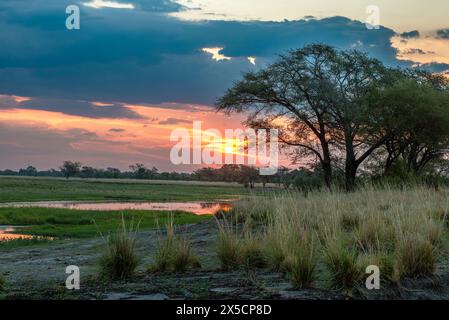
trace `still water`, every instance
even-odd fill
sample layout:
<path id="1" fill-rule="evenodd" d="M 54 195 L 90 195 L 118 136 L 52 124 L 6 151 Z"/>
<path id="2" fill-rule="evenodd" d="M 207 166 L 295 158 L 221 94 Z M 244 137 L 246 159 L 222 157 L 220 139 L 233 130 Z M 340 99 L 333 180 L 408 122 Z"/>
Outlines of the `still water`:
<path id="1" fill-rule="evenodd" d="M 10 203 L 0 204 L 0 207 L 30 207 L 53 208 L 59 208 L 75 210 L 108 211 L 139 210 L 168 211 L 181 211 L 190 212 L 199 215 L 213 214 L 220 210 L 225 211 L 229 211 L 233 205 L 229 202 L 77 202 L 55 201 L 50 201 L 48 202 L 32 202 Z"/>
<path id="2" fill-rule="evenodd" d="M 21 239 L 30 239 L 34 237 L 29 235 L 14 234 L 12 232 L 16 231 L 18 228 L 19 227 L 10 226 L 6 226 L 0 225 L 0 242 L 3 241 L 7 241 Z"/>
<path id="3" fill-rule="evenodd" d="M 181 211 L 190 212 L 199 215 L 209 215 L 221 211 L 228 212 L 232 207 L 231 202 L 144 202 L 77 202 L 55 201 L 49 201 L 47 202 L 32 202 L 8 203 L 0 204 L 0 207 L 29 207 L 52 208 L 59 208 L 75 210 L 108 211 L 137 210 L 170 211 Z M 34 237 L 32 236 L 13 233 L 20 227 L 8 226 L 0 226 L 0 241 L 6 241 L 20 239 L 29 239 Z"/>

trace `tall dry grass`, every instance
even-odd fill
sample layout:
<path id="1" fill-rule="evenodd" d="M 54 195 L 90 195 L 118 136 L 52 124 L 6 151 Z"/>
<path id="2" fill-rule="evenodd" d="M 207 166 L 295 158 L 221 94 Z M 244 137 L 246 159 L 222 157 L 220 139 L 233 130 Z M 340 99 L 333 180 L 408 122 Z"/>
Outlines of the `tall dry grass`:
<path id="1" fill-rule="evenodd" d="M 315 277 L 317 264 L 321 264 L 326 270 L 329 286 L 341 288 L 349 288 L 357 285 L 369 263 L 379 265 L 383 279 L 399 281 L 405 277 L 416 277 L 433 274 L 441 252 L 446 249 L 446 238 L 449 194 L 447 190 L 436 191 L 420 187 L 399 190 L 387 187 L 379 190 L 370 186 L 352 193 L 344 193 L 321 191 L 310 193 L 306 196 L 298 193 L 292 193 L 280 196 L 247 198 L 237 203 L 231 214 L 233 222 L 243 222 L 245 229 L 257 230 L 259 250 L 263 251 L 267 266 L 271 269 L 285 272 L 289 274 L 295 287 L 306 287 L 312 284 Z M 245 237 L 243 233 L 221 229 L 218 251 L 223 266 L 230 269 L 241 258 Z"/>

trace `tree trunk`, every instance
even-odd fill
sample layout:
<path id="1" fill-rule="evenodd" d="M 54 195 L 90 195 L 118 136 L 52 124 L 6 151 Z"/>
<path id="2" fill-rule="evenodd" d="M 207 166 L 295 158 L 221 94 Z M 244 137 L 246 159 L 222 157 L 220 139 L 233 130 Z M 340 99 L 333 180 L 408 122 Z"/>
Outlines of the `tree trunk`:
<path id="1" fill-rule="evenodd" d="M 356 175 L 358 167 L 357 163 L 354 161 L 346 161 L 345 172 L 345 188 L 347 192 L 351 192 L 355 189 Z"/>
<path id="2" fill-rule="evenodd" d="M 345 164 L 345 187 L 347 192 L 350 192 L 354 190 L 355 186 L 356 175 L 358 167 L 358 163 L 355 155 L 353 141 L 352 134 L 350 130 L 345 132 L 346 159 Z"/>
<path id="3" fill-rule="evenodd" d="M 324 137 L 324 139 L 321 143 L 323 151 L 323 158 L 321 162 L 322 170 L 323 168 L 324 182 L 326 187 L 330 190 L 332 187 L 332 172 L 331 159 L 330 155 L 329 146 L 327 142 Z"/>

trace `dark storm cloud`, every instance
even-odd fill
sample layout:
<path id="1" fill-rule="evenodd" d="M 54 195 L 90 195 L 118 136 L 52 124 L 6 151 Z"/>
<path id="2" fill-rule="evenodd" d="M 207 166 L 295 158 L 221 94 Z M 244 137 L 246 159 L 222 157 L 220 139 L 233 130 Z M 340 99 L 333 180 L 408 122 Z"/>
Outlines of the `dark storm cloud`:
<path id="1" fill-rule="evenodd" d="M 413 30 L 415 31 L 405 32 L 400 35 L 402 36 L 400 37 L 408 39 L 415 38 L 419 38 L 420 36 L 420 34 L 418 30 Z"/>
<path id="2" fill-rule="evenodd" d="M 433 72 L 442 73 L 440 72 L 447 73 L 445 72 L 449 71 L 449 64 L 443 63 L 439 63 L 433 62 L 435 63 L 430 63 L 421 65 L 420 68 Z"/>
<path id="3" fill-rule="evenodd" d="M 439 29 L 441 30 L 437 30 L 437 37 L 441 39 L 449 39 L 449 29 Z"/>
<path id="4" fill-rule="evenodd" d="M 65 7 L 74 0 L 37 0 L 32 2 L 25 0 L 7 0 L 0 3 L 0 42 L 9 45 L 0 47 L 0 79 L 9 79 L 0 83 L 0 93 L 27 96 L 49 97 L 54 101 L 66 101 L 68 105 L 50 102 L 48 106 L 32 100 L 27 103 L 27 107 L 95 117 L 137 117 L 132 112 L 119 106 L 101 109 L 77 102 L 72 105 L 66 100 L 105 101 L 125 101 L 129 103 L 156 104 L 170 102 L 182 104 L 210 104 L 246 70 L 262 67 L 273 60 L 279 53 L 308 44 L 318 42 L 329 44 L 341 48 L 356 48 L 366 51 L 390 65 L 407 64 L 396 60 L 396 50 L 391 47 L 390 39 L 395 33 L 391 29 L 368 30 L 364 24 L 340 16 L 321 20 L 307 19 L 300 21 L 268 22 L 210 21 L 196 22 L 182 21 L 168 16 L 164 13 L 182 10 L 178 5 L 166 0 L 119 1 L 136 4 L 136 9 L 93 9 L 81 5 L 81 30 L 69 31 L 65 29 Z M 213 61 L 211 56 L 202 52 L 201 47 L 224 47 L 223 54 L 233 59 L 229 61 Z M 252 66 L 247 60 L 247 56 L 255 56 L 257 66 Z"/>
<path id="5" fill-rule="evenodd" d="M 4 96 L 0 96 L 0 110 L 13 108 L 20 109 L 28 109 L 59 112 L 71 115 L 88 117 L 93 118 L 118 118 L 141 119 L 145 119 L 145 118 L 120 104 L 109 104 L 106 106 L 97 106 L 90 102 L 85 101 L 61 99 L 41 98 L 34 98 L 20 102 L 16 101 L 12 97 Z"/>

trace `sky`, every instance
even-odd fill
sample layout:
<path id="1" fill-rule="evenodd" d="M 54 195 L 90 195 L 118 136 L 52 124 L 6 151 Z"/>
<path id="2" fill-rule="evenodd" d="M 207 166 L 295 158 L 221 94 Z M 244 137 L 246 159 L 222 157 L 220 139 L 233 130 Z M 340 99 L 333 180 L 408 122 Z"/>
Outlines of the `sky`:
<path id="1" fill-rule="evenodd" d="M 448 73 L 449 69 L 449 2 L 445 0 L 418 1 L 414 0 L 340 0 L 178 0 L 1 0 L 0 5 L 0 169 L 17 169 L 31 165 L 43 169 L 56 168 L 65 160 L 75 160 L 91 166 L 126 169 L 130 164 L 138 162 L 164 170 L 191 171 L 194 166 L 175 166 L 168 160 L 173 143 L 170 139 L 171 131 L 182 126 L 191 130 L 193 121 L 202 121 L 204 129 L 214 128 L 220 130 L 240 128 L 244 115 L 228 116 L 215 112 L 214 103 L 245 71 L 260 69 L 276 59 L 278 54 L 315 42 L 325 43 L 341 49 L 359 49 L 391 66 L 420 67 L 436 72 Z M 66 29 L 66 6 L 74 4 L 80 8 L 80 30 Z M 378 6 L 381 27 L 371 30 L 366 27 L 367 9 L 370 5 Z"/>

